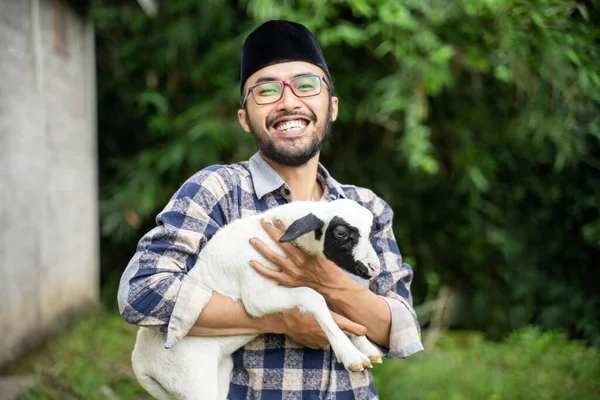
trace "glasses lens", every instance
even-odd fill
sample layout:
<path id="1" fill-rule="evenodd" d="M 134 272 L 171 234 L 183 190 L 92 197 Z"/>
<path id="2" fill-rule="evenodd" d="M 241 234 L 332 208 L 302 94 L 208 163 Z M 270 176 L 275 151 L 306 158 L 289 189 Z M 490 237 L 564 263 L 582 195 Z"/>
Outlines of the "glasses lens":
<path id="1" fill-rule="evenodd" d="M 280 97 L 282 92 L 282 86 L 280 83 L 268 82 L 256 86 L 253 90 L 253 94 L 255 99 L 258 104 L 264 104 L 277 101 Z"/>
<path id="2" fill-rule="evenodd" d="M 291 85 L 295 94 L 299 97 L 303 97 L 316 95 L 320 93 L 321 87 L 321 79 L 317 76 L 302 76 L 291 81 Z"/>

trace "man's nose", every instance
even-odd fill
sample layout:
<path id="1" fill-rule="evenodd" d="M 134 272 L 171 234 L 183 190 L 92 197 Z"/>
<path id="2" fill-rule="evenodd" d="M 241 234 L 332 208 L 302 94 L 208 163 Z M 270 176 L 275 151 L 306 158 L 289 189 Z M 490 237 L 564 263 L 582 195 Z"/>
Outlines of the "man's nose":
<path id="1" fill-rule="evenodd" d="M 278 103 L 278 110 L 286 110 L 288 111 L 298 109 L 302 107 L 302 105 L 299 99 L 293 92 L 291 88 L 287 85 L 284 85 L 282 96 Z"/>

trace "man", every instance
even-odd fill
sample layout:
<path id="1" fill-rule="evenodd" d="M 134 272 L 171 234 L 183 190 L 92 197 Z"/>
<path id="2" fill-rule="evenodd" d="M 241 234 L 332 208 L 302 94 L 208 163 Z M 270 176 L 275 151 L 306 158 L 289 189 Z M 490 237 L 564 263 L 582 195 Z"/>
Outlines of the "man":
<path id="1" fill-rule="evenodd" d="M 257 319 L 249 316 L 240 303 L 208 289 L 188 275 L 204 245 L 220 227 L 234 220 L 295 200 L 328 201 L 339 198 L 353 199 L 371 210 L 376 218 L 376 248 L 382 263 L 382 273 L 370 282 L 350 276 L 326 259 L 309 256 L 291 245 L 283 247 L 288 257 L 281 257 L 261 242 L 251 241 L 258 251 L 281 267 L 281 272 L 273 272 L 253 261 L 250 266 L 265 276 L 289 286 L 309 286 L 324 295 L 339 326 L 348 333 L 365 334 L 385 351 L 388 358 L 405 357 L 422 350 L 418 321 L 412 308 L 409 287 L 413 277 L 410 267 L 403 264 L 392 230 L 392 209 L 369 189 L 337 183 L 319 163 L 319 153 L 338 114 L 338 102 L 323 54 L 313 34 L 302 25 L 286 21 L 268 21 L 248 35 L 242 50 L 241 75 L 242 108 L 237 112 L 242 129 L 253 135 L 259 150 L 249 161 L 225 166 L 218 165 L 203 169 L 183 184 L 157 218 L 158 225 L 141 239 L 136 253 L 123 275 L 118 295 L 121 314 L 130 323 L 158 328 L 166 334 L 166 347 L 172 347 L 186 335 L 224 335 L 254 333 L 264 333 L 234 354 L 234 367 L 230 389 L 230 399 L 334 398 L 341 399 L 377 399 L 370 371 L 351 373 L 346 371 L 329 348 L 326 338 L 313 317 L 293 311 Z M 285 227 L 266 220 L 263 228 L 277 241 Z"/>

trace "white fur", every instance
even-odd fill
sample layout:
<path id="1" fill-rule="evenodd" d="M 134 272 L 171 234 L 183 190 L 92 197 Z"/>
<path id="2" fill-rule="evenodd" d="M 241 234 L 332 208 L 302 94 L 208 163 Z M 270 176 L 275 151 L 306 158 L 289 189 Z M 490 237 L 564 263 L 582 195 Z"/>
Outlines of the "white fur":
<path id="1" fill-rule="evenodd" d="M 354 201 L 341 199 L 331 202 L 294 202 L 269 210 L 265 213 L 236 220 L 220 229 L 200 252 L 197 262 L 189 274 L 210 288 L 233 299 L 242 301 L 247 312 L 255 318 L 295 308 L 314 315 L 328 338 L 338 360 L 348 369 L 359 369 L 370 366 L 369 360 L 383 355 L 366 337 L 352 337 L 351 341 L 335 323 L 323 297 L 312 289 L 305 287 L 290 288 L 281 286 L 255 272 L 249 265 L 249 260 L 257 260 L 267 267 L 278 271 L 276 266 L 265 259 L 248 243 L 250 238 L 257 237 L 272 249 L 284 255 L 278 245 L 271 240 L 260 224 L 261 219 L 268 221 L 279 219 L 288 227 L 296 220 L 310 213 L 324 221 L 323 233 L 332 217 L 338 216 L 361 231 L 359 242 L 354 251 L 354 259 L 375 266 L 374 276 L 379 272 L 379 262 L 376 254 L 370 243 L 369 235 L 373 219 L 372 213 Z M 134 372 L 142 386 L 151 394 L 160 400 L 181 399 L 191 400 L 196 399 L 209 400 L 226 399 L 233 365 L 231 354 L 255 338 L 257 335 L 209 337 L 187 336 L 178 344 L 170 349 L 165 349 L 163 335 L 155 330 L 143 327 L 139 330 L 132 358 Z M 325 235 L 318 242 L 313 231 L 295 240 L 294 243 L 312 255 L 323 255 Z"/>

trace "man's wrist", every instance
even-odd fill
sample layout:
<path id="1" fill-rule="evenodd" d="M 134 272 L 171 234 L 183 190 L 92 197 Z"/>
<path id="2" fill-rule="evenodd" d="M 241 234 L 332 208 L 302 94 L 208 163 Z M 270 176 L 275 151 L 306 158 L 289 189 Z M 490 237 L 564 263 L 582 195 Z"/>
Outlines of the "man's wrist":
<path id="1" fill-rule="evenodd" d="M 325 298 L 334 303 L 347 296 L 349 292 L 351 292 L 361 288 L 357 283 L 338 267 L 335 267 L 337 271 L 329 275 L 329 279 L 326 281 L 321 281 L 314 289 L 325 297 Z"/>
<path id="2" fill-rule="evenodd" d="M 342 289 L 349 283 L 346 281 L 346 277 L 351 280 L 342 269 L 332 262 L 328 260 L 319 260 L 320 265 L 319 266 L 320 272 L 310 287 L 325 296 L 328 293 Z"/>

